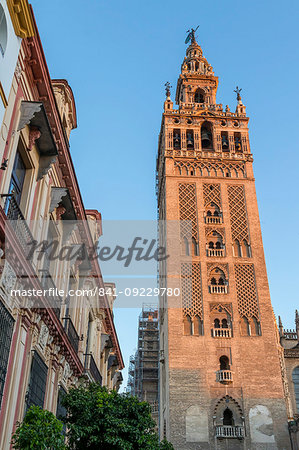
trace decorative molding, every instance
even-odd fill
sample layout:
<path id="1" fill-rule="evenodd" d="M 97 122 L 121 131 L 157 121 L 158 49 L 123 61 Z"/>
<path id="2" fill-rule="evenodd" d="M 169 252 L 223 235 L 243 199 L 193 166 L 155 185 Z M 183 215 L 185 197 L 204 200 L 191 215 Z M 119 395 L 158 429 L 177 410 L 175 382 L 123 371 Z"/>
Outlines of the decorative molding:
<path id="1" fill-rule="evenodd" d="M 15 272 L 11 266 L 7 261 L 5 261 L 4 268 L 2 274 L 1 281 L 2 285 L 6 292 L 10 294 L 10 292 L 15 286 L 17 280 L 17 276 Z"/>
<path id="2" fill-rule="evenodd" d="M 37 181 L 41 180 L 49 171 L 51 167 L 51 165 L 55 163 L 57 159 L 57 157 L 55 156 L 48 156 L 50 157 L 42 156 L 44 157 L 40 157 L 39 168 L 37 177 Z"/>
<path id="3" fill-rule="evenodd" d="M 49 328 L 43 323 L 42 323 L 39 335 L 38 342 L 38 343 L 43 350 L 44 350 L 47 344 L 49 336 Z"/>
<path id="4" fill-rule="evenodd" d="M 51 200 L 50 204 L 49 211 L 51 214 L 53 212 L 55 208 L 57 208 L 62 200 L 62 198 L 66 196 L 68 192 L 68 189 L 63 187 L 52 187 L 51 190 Z"/>
<path id="5" fill-rule="evenodd" d="M 0 82 L 0 95 L 2 102 L 4 106 L 5 109 L 8 105 L 8 103 L 3 87 L 1 81 Z"/>
<path id="6" fill-rule="evenodd" d="M 33 37 L 35 34 L 33 18 L 31 13 L 29 4 L 27 0 L 7 0 L 7 4 L 13 25 L 15 33 L 18 37 L 23 38 Z"/>
<path id="7" fill-rule="evenodd" d="M 21 114 L 17 131 L 19 131 L 25 127 L 26 125 L 30 123 L 34 116 L 37 112 L 41 111 L 42 103 L 40 102 L 21 102 L 20 110 Z"/>
<path id="8" fill-rule="evenodd" d="M 221 312 L 220 309 L 225 310 L 231 317 L 232 315 L 232 304 L 230 303 L 211 303 L 210 306 L 210 312 L 216 311 Z"/>
<path id="9" fill-rule="evenodd" d="M 228 280 L 228 264 L 210 263 L 207 264 L 207 269 L 208 275 L 209 277 L 212 270 L 217 268 L 223 271 L 225 275 L 227 282 Z"/>

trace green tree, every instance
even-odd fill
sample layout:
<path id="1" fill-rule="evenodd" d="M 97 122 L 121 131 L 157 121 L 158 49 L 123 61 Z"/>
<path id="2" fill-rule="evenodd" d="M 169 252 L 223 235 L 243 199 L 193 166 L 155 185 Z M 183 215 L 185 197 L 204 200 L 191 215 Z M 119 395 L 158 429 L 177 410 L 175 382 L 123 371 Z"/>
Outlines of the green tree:
<path id="1" fill-rule="evenodd" d="M 37 406 L 31 406 L 27 412 L 22 423 L 18 423 L 16 431 L 12 438 L 12 444 L 14 449 L 27 450 L 63 450 L 66 448 L 64 444 L 64 437 L 62 433 L 63 423 L 56 418 L 51 412 L 44 410 Z"/>
<path id="2" fill-rule="evenodd" d="M 158 435 L 155 430 L 155 423 L 151 417 L 149 404 L 127 394 L 119 394 L 114 391 L 110 391 L 94 382 L 86 387 L 75 388 L 70 390 L 65 396 L 62 403 L 67 410 L 67 416 L 65 420 L 68 428 L 68 444 L 71 449 L 80 450 L 92 449 L 117 450 L 154 450 L 158 449 L 169 450 L 173 449 L 172 445 L 166 441 L 159 443 Z"/>

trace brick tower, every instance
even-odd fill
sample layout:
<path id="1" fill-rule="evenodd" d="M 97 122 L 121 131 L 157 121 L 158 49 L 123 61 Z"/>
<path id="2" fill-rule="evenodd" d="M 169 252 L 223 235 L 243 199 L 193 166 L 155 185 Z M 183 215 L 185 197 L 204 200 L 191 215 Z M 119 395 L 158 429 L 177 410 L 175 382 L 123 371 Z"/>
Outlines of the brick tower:
<path id="1" fill-rule="evenodd" d="M 176 98 L 178 109 L 174 109 L 170 96 L 170 85 L 166 83 L 166 97 L 160 135 L 157 165 L 158 181 L 158 207 L 162 233 L 160 239 L 165 241 L 168 252 L 179 266 L 179 270 L 175 276 L 170 258 L 160 266 L 160 287 L 180 286 L 179 304 L 177 298 L 162 296 L 160 302 L 160 435 L 170 440 L 176 449 L 290 449 L 286 408 L 281 375 L 276 326 L 270 298 L 259 218 L 248 133 L 248 118 L 237 87 L 237 105 L 235 113 L 215 102 L 218 80 L 211 66 L 205 58 L 192 30 L 177 85 Z M 179 223 L 179 239 L 168 231 L 169 223 Z"/>

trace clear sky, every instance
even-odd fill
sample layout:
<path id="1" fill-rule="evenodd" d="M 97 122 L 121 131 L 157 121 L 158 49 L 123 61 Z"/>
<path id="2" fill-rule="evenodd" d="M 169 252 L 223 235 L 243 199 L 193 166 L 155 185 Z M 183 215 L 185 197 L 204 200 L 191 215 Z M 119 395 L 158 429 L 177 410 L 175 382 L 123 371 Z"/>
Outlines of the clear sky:
<path id="1" fill-rule="evenodd" d="M 155 161 L 164 95 L 164 82 L 169 81 L 175 86 L 186 47 L 184 43 L 187 28 L 199 26 L 198 40 L 206 57 L 219 77 L 218 103 L 229 104 L 234 111 L 236 104 L 234 90 L 236 85 L 243 87 L 242 98 L 250 118 L 250 140 L 253 153 L 257 192 L 271 295 L 275 313 L 280 314 L 286 327 L 294 327 L 294 310 L 299 307 L 299 290 L 297 285 L 299 245 L 298 226 L 299 217 L 298 198 L 299 161 L 298 136 L 298 108 L 299 102 L 298 79 L 299 66 L 298 53 L 298 30 L 299 4 L 297 0 L 248 1 L 216 0 L 210 2 L 199 0 L 153 0 L 146 2 L 135 0 L 120 1 L 96 0 L 31 0 L 52 78 L 66 78 L 73 89 L 77 105 L 78 128 L 71 133 L 71 151 L 86 208 L 100 209 L 104 219 L 156 219 L 155 178 Z M 115 317 L 118 334 L 126 365 L 129 357 L 136 346 L 137 330 L 137 309 L 116 309 Z"/>

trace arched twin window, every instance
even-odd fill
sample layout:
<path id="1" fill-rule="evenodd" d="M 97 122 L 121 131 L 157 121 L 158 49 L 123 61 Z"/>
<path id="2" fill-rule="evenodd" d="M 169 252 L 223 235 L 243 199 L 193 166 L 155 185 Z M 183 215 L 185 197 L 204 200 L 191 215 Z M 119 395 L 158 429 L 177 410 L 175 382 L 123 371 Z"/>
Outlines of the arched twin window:
<path id="1" fill-rule="evenodd" d="M 189 314 L 185 315 L 183 321 L 184 335 L 192 335 L 197 336 L 202 335 L 203 329 L 203 325 L 201 320 L 199 316 L 196 316 L 192 318 Z"/>
<path id="2" fill-rule="evenodd" d="M 185 236 L 182 241 L 182 253 L 186 256 L 190 256 L 190 244 L 187 238 Z M 191 252 L 192 256 L 198 256 L 198 245 L 194 237 L 191 240 Z"/>

